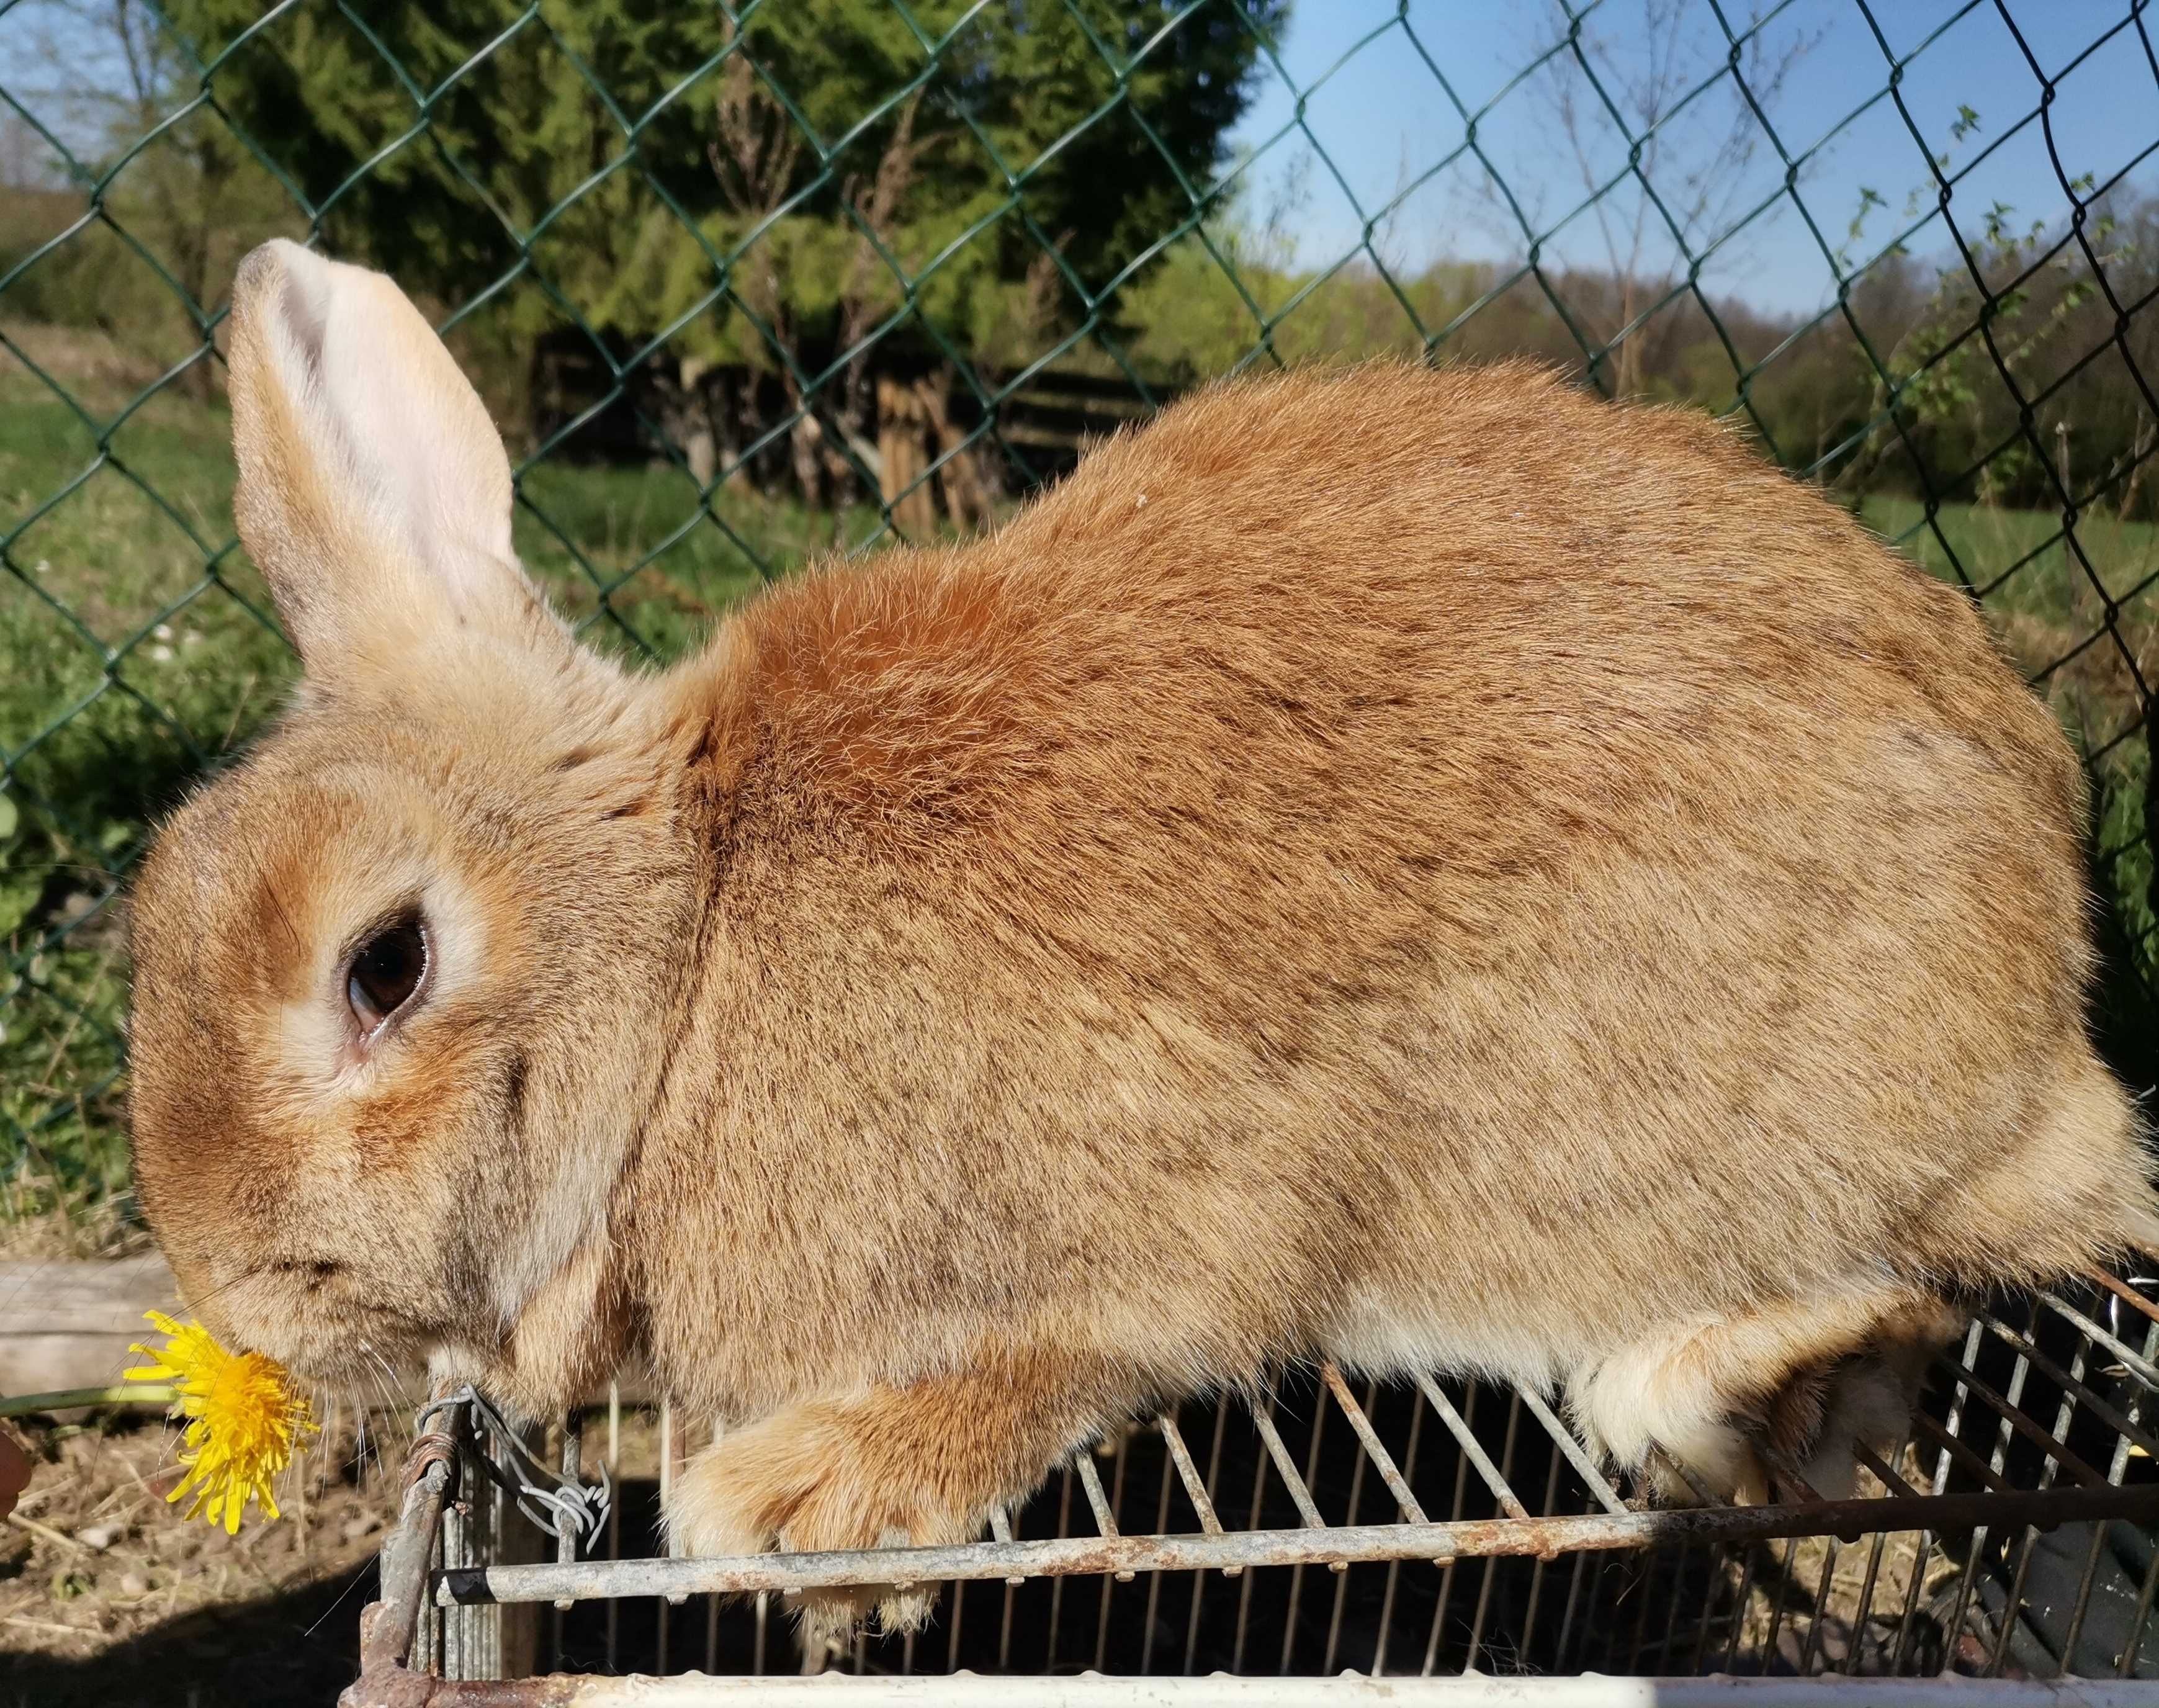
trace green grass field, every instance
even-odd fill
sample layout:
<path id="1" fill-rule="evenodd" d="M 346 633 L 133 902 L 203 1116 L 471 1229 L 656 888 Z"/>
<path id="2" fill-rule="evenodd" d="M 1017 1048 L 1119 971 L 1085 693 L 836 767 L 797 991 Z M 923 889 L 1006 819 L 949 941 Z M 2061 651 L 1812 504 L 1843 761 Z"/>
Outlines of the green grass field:
<path id="1" fill-rule="evenodd" d="M 11 769 L 0 806 L 0 1215 L 45 1214 L 57 1205 L 102 1226 L 126 1181 L 120 1106 L 124 974 L 115 889 L 152 821 L 202 769 L 243 744 L 277 707 L 293 671 L 259 579 L 230 541 L 231 468 L 222 408 L 167 391 L 127 412 L 145 378 L 83 334 L 12 327 L 8 333 L 80 400 L 94 427 L 11 356 L 0 358 L 0 748 Z M 2001 635 L 2088 751 L 2099 751 L 2101 878 L 2129 934 L 2149 934 L 2151 871 L 2144 822 L 2147 756 L 2129 669 L 2159 666 L 2159 596 L 2141 586 L 2159 567 L 2159 528 L 2093 517 L 2079 525 L 2079 540 L 2120 613 L 2121 644 L 2079 644 L 2104 626 L 2105 602 L 2061 541 L 2057 517 L 1949 506 L 1930 524 L 1914 500 L 1872 499 L 1861 515 L 1934 573 L 1954 577 L 1951 558 L 1981 587 Z M 717 520 L 701 512 L 694 483 L 676 468 L 540 466 L 525 477 L 515 534 L 523 560 L 598 644 L 626 653 L 678 654 L 769 570 L 781 572 L 832 541 L 831 518 L 748 494 L 722 495 Z M 875 518 L 849 517 L 847 538 L 864 538 Z"/>

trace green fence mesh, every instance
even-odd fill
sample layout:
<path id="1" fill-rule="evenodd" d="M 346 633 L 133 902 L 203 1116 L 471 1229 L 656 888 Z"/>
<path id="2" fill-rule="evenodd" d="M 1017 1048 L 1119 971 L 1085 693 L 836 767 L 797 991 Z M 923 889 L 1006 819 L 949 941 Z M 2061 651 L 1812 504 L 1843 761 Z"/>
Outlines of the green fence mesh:
<path id="1" fill-rule="evenodd" d="M 1082 443 L 1214 375 L 1253 365 L 1393 352 L 1541 355 L 1606 391 L 1683 398 L 1745 419 L 1767 452 L 1838 496 L 1935 572 L 1966 586 L 2086 753 L 2095 784 L 2093 882 L 2107 906 L 2108 1023 L 2122 1037 L 2146 1011 L 2155 934 L 2148 727 L 2155 554 L 2143 474 L 2159 434 L 2153 369 L 2159 233 L 2132 176 L 2159 145 L 2156 123 L 2099 173 L 2074 168 L 2056 127 L 2094 66 L 2131 62 L 2159 87 L 2144 3 L 2062 10 L 1979 0 L 1927 10 L 1835 0 L 1874 61 L 1843 111 L 1789 118 L 1783 87 L 1827 4 L 1555 3 L 1504 80 L 1471 78 L 1450 46 L 1464 8 L 1358 0 L 1369 30 L 1301 82 L 1283 57 L 1289 0 L 823 0 L 686 6 L 643 0 L 365 3 L 15 0 L 0 10 L 0 1167 L 11 1211 L 123 1189 L 125 880 L 157 813 L 272 712 L 291 665 L 267 600 L 231 533 L 218 341 L 232 261 L 277 232 L 393 269 L 436 316 L 504 424 L 516 457 L 519 550 L 598 644 L 667 657 L 740 595 L 814 551 L 976 528 L 1069 465 Z M 1333 95 L 1375 54 L 1410 75 L 1434 147 L 1381 194 L 1343 163 Z M 1830 286 L 1820 313 L 1778 317 L 1744 308 L 1715 286 L 1768 222 L 1799 222 Z M 2022 92 L 2017 111 L 1921 111 L 1917 78 L 1980 31 Z M 1256 204 L 1292 156 L 1349 219 L 1338 255 L 1282 242 Z M 1478 211 L 1495 261 L 1404 262 L 1395 222 L 1442 190 Z M 1985 197 L 1990 161 L 2043 149 L 2058 200 L 2036 220 Z M 1495 139 L 1529 104 L 1566 143 L 1565 168 L 1527 184 Z M 1817 164 L 1854 142 L 1913 163 L 1883 189 L 1823 190 Z M 1280 119 L 1233 153 L 1222 138 L 1266 91 Z M 1648 71 L 1607 39 L 1648 30 L 1675 49 Z"/>

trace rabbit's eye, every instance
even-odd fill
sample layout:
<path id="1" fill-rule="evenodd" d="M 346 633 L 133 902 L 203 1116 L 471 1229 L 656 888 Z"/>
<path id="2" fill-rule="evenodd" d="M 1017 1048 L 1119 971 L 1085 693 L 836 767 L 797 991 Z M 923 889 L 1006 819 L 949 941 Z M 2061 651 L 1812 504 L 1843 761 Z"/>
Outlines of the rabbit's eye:
<path id="1" fill-rule="evenodd" d="M 424 926 L 418 916 L 408 916 L 396 921 L 365 941 L 354 956 L 345 986 L 349 1005 L 363 1033 L 370 1033 L 412 999 L 424 980 L 428 964 L 428 945 Z"/>

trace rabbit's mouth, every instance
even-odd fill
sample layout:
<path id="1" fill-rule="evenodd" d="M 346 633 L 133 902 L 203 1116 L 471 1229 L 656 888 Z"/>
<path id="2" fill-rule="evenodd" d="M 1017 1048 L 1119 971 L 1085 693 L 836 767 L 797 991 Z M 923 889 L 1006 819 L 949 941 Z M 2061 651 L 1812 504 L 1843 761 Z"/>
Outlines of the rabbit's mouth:
<path id="1" fill-rule="evenodd" d="M 282 1258 L 256 1266 L 205 1298 L 198 1314 L 222 1320 L 231 1340 L 266 1353 L 306 1379 L 327 1383 L 375 1382 L 385 1375 L 407 1376 L 422 1366 L 437 1336 L 426 1324 L 370 1295 L 370 1284 L 348 1264 L 334 1259 Z"/>
<path id="2" fill-rule="evenodd" d="M 428 1365 L 435 1346 L 434 1338 L 415 1333 L 396 1321 L 371 1314 L 365 1318 L 351 1318 L 342 1325 L 343 1333 L 324 1333 L 312 1338 L 308 1349 L 285 1361 L 297 1372 L 314 1382 L 401 1396 L 410 1393 Z"/>

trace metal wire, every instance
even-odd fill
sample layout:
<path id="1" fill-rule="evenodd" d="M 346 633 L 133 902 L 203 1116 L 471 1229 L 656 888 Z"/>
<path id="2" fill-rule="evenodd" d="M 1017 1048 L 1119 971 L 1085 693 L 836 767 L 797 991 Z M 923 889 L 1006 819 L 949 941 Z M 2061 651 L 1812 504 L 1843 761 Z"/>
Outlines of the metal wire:
<path id="1" fill-rule="evenodd" d="M 1553 317 L 1591 382 L 1614 390 L 1629 353 L 1676 314 L 1704 326 L 1731 369 L 1728 406 L 1788 466 L 1825 479 L 1861 454 L 1887 458 L 1920 503 L 1902 538 L 2006 616 L 2037 561 L 2057 553 L 2073 581 L 2071 632 L 2028 665 L 2043 688 L 2094 659 L 2121 686 L 2121 710 L 2083 733 L 2108 806 L 2094 855 L 2101 888 L 2122 903 L 2118 955 L 2149 986 L 2155 954 L 2151 815 L 2141 809 L 2151 689 L 2140 630 L 2159 569 L 2108 564 L 2098 534 L 2159 443 L 2079 474 L 2047 442 L 2081 375 L 2118 369 L 2155 420 L 2159 400 L 2137 356 L 2152 298 L 2108 235 L 2110 204 L 2159 146 L 2144 137 L 2103 180 L 2071 170 L 2053 117 L 2080 68 L 2101 61 L 2159 71 L 2146 0 L 2121 0 L 2071 52 L 2034 45 L 2028 4 L 1968 0 L 1917 38 L 1874 0 L 1850 0 L 1846 18 L 1879 49 L 1879 75 L 1808 141 L 1794 140 L 1758 61 L 1791 3 L 1705 5 L 1708 69 L 1647 121 L 1630 106 L 1597 39 L 1604 0 L 1560 0 L 1551 29 L 1487 99 L 1468 96 L 1442 4 L 1372 3 L 1369 29 L 1318 75 L 1292 76 L 1260 0 L 1183 0 L 1129 15 L 1095 0 L 1048 0 L 1022 9 L 863 0 L 861 28 L 895 25 L 908 51 L 891 84 L 819 127 L 807 115 L 821 91 L 786 87 L 758 45 L 778 8 L 751 0 L 683 14 L 677 62 L 638 67 L 598 23 L 551 0 L 532 0 L 438 63 L 409 64 L 375 11 L 341 0 L 284 0 L 225 39 L 192 35 L 200 9 L 147 0 L 160 52 L 184 69 L 154 116 L 96 152 L 45 122 L 27 76 L 34 54 L 0 55 L 0 109 L 36 137 L 65 182 L 61 229 L 0 266 L 0 356 L 85 436 L 85 457 L 49 489 L 0 494 L 0 582 L 73 651 L 49 697 L 0 724 L 0 794 L 23 857 L 63 862 L 75 873 L 0 923 L 0 1037 L 65 1033 L 64 1070 L 28 1076 L 0 1105 L 0 1170 L 23 1170 L 51 1129 L 81 1130 L 116 1158 L 125 1047 L 114 979 L 96 976 L 96 945 L 165 784 L 109 826 L 86 818 L 53 744 L 82 721 L 173 745 L 184 769 L 210 765 L 239 726 L 238 707 L 190 712 L 153 660 L 161 629 L 199 603 L 274 634 L 232 539 L 128 432 L 147 408 L 216 367 L 223 280 L 193 287 L 131 215 L 130 177 L 196 130 L 216 133 L 282 198 L 291 225 L 323 244 L 369 199 L 426 190 L 505 265 L 443 305 L 453 329 L 520 292 L 544 304 L 597 382 L 516 467 L 519 515 L 580 577 L 582 622 L 650 652 L 677 644 L 640 619 L 637 590 L 677 571 L 685 542 L 709 536 L 764 576 L 782 562 L 729 509 L 729 479 L 808 431 L 872 501 L 848 550 L 924 526 L 930 490 L 981 457 L 1024 487 L 1054 468 L 1023 418 L 1029 396 L 1085 356 L 1130 414 L 1145 413 L 1184 383 L 1135 359 L 1131 304 L 1159 267 L 1188 255 L 1225 291 L 1245 328 L 1240 367 L 1280 363 L 1298 316 L 1349 278 L 1369 282 L 1396 319 L 1378 334 L 1442 355 L 1502 303 L 1531 299 Z M 8 315 L 47 270 L 96 243 L 117 245 L 192 339 L 132 396 L 95 405 L 44 363 Z M 777 210 L 722 240 L 684 204 L 662 162 L 663 142 L 736 74 L 749 76 L 801 163 Z M 349 54 L 355 85 L 379 92 L 386 128 L 335 181 L 303 189 L 282 143 L 246 122 L 251 79 L 303 29 Z M 193 570 L 116 628 L 40 574 L 39 525 L 88 494 L 123 490 L 158 519 Z M 591 170 L 552 199 L 510 212 L 482 165 L 495 137 L 476 91 L 495 67 L 531 60 L 589 95 L 597 122 Z M 988 163 L 982 204 L 934 255 L 903 258 L 853 154 L 925 101 Z M 681 516 L 619 562 L 598 554 L 537 478 L 611 411 L 686 481 Z M 689 330 L 722 315 L 740 325 L 788 393 L 729 458 L 697 473 L 650 396 Z M 687 246 L 697 284 L 669 324 L 624 326 L 597 313 L 563 274 L 563 236 L 619 192 Z M 967 55 L 1025 11 L 1029 29 L 1061 31 L 1094 105 L 1028 159 L 1012 158 L 966 99 Z M 853 244 L 890 307 L 807 367 L 758 292 L 789 219 L 819 220 Z M 1291 116 L 1218 172 L 1191 170 L 1153 71 L 1203 30 L 1228 36 Z M 1437 320 L 1388 255 L 1381 233 L 1415 199 L 1459 183 L 1497 210 L 1514 253 L 1470 304 Z M 1385 56 L 1418 78 L 1443 142 L 1406 166 L 1390 194 L 1360 196 L 1317 112 L 1346 64 Z M 1040 189 L 1072 148 L 1125 135 L 1171 197 L 1158 229 L 1129 234 L 1085 272 L 1037 216 Z M 1225 233 L 1226 210 L 1265 168 L 1303 153 L 1354 219 L 1355 236 L 1276 290 Z M 883 484 L 838 420 L 849 386 L 902 349 L 935 360 L 966 413 L 901 484 Z M 1831 298 L 1765 351 L 1750 344 L 1711 283 L 1740 243 L 1777 218 L 1796 218 L 1818 254 Z M 1563 85 L 1613 137 L 1613 163 L 1576 195 L 1509 173 L 1490 141 L 1510 106 L 1545 84 Z M 2027 104 L 1988 117 L 1984 143 L 1954 161 L 1913 109 L 1916 80 L 1982 23 L 1994 28 Z M 993 362 L 957 335 L 936 294 L 998 245 L 1036 269 L 1053 303 L 1036 349 Z M 1639 204 L 1671 262 L 1621 324 L 1598 323 L 1563 261 L 1569 230 L 1616 203 Z M 1748 147 L 1776 162 L 1774 187 L 1706 228 L 1684 217 L 1681 172 L 1660 153 L 1716 101 L 1742 113 Z M 1906 132 L 1927 194 L 1861 246 L 1812 176 L 1830 152 L 1887 122 Z M 1873 396 L 1833 443 L 1783 443 L 1766 398 L 1810 336 L 1846 339 Z M 1980 561 L 1944 512 L 2006 470 L 2017 470 L 2059 520 L 2009 562 Z M 2007 261 L 1977 172 L 2010 145 L 2043 150 L 2058 191 L 2058 219 Z M 1923 245 L 1945 246 L 1960 280 L 1945 318 L 1900 344 L 1870 306 L 1869 288 Z M 1999 440 L 1948 462 L 1917 426 L 1928 401 L 1949 385 L 2000 389 L 2015 420 Z M 2034 370 L 2021 331 L 2047 278 L 2104 311 L 2089 342 Z M 32 9 L 0 5 L 0 32 Z"/>
<path id="2" fill-rule="evenodd" d="M 489 1566 L 466 1526 L 431 1581 L 459 1665 L 507 1648 L 478 1616 L 565 1601 L 567 1654 L 597 1659 L 602 1612 L 717 1590 L 896 1581 L 947 1585 L 935 1645 L 871 1636 L 805 1664 L 874 1673 L 965 1669 L 1038 1672 L 1076 1663 L 1112 1672 L 1556 1671 L 1792 1670 L 1874 1675 L 1955 1671 L 2053 1676 L 2089 1668 L 2088 1623 L 2102 1581 L 2120 1644 L 2100 1659 L 2139 1674 L 2154 1579 L 2122 1579 L 2103 1543 L 2110 1529 L 2159 1518 L 2159 1483 L 2135 1415 L 2148 1397 L 2100 1324 L 2096 1293 L 1991 1310 L 1937 1370 L 1908 1449 L 1859 1456 L 1881 1492 L 1853 1501 L 1665 1510 L 1626 1500 L 1544 1395 L 1428 1379 L 1359 1393 L 1332 1367 L 1264 1400 L 1216 1405 L 1204 1473 L 1181 1418 L 1166 1416 L 1072 1462 L 1024 1511 L 995 1515 L 990 1539 L 957 1548 L 708 1561 L 656 1558 L 657 1547 L 592 1563 Z M 793 1670 L 797 1662 L 765 1639 L 763 1600 L 713 1603 L 701 1659 L 708 1671 Z M 2038 1591 L 2035 1538 L 2093 1535 L 2074 1598 L 2059 1574 Z M 628 1619 L 610 1666 L 658 1669 L 681 1662 L 635 1646 Z M 1224 1527 L 1222 1494 L 1254 1490 L 1242 1529 Z M 1229 1566 L 1241 1574 L 1237 1597 L 1209 1602 L 1205 1585 Z M 644 1512 L 654 1483 L 633 1478 L 614 1512 Z M 1127 1488 L 1143 1507 L 1147 1535 L 1119 1521 Z M 1312 1595 L 1304 1567 L 1338 1568 L 1327 1597 Z M 999 1586 L 997 1614 L 961 1593 Z M 1142 1602 L 1115 1596 L 1135 1576 L 1147 1579 Z M 1365 1490 L 1385 1490 L 1385 1515 L 1369 1511 Z"/>
<path id="3" fill-rule="evenodd" d="M 538 1459 L 492 1403 L 469 1385 L 432 1400 L 415 1416 L 416 1433 L 425 1433 L 432 1419 L 467 1407 L 472 1414 L 473 1437 L 482 1443 L 474 1458 L 478 1470 L 513 1498 L 520 1513 L 559 1544 L 558 1560 L 573 1560 L 580 1545 L 588 1548 L 608 1521 L 614 1495 L 611 1466 L 603 1463 L 598 1484 L 586 1484 L 577 1477 L 577 1457 L 566 1448 L 564 1469 L 559 1474 Z"/>

